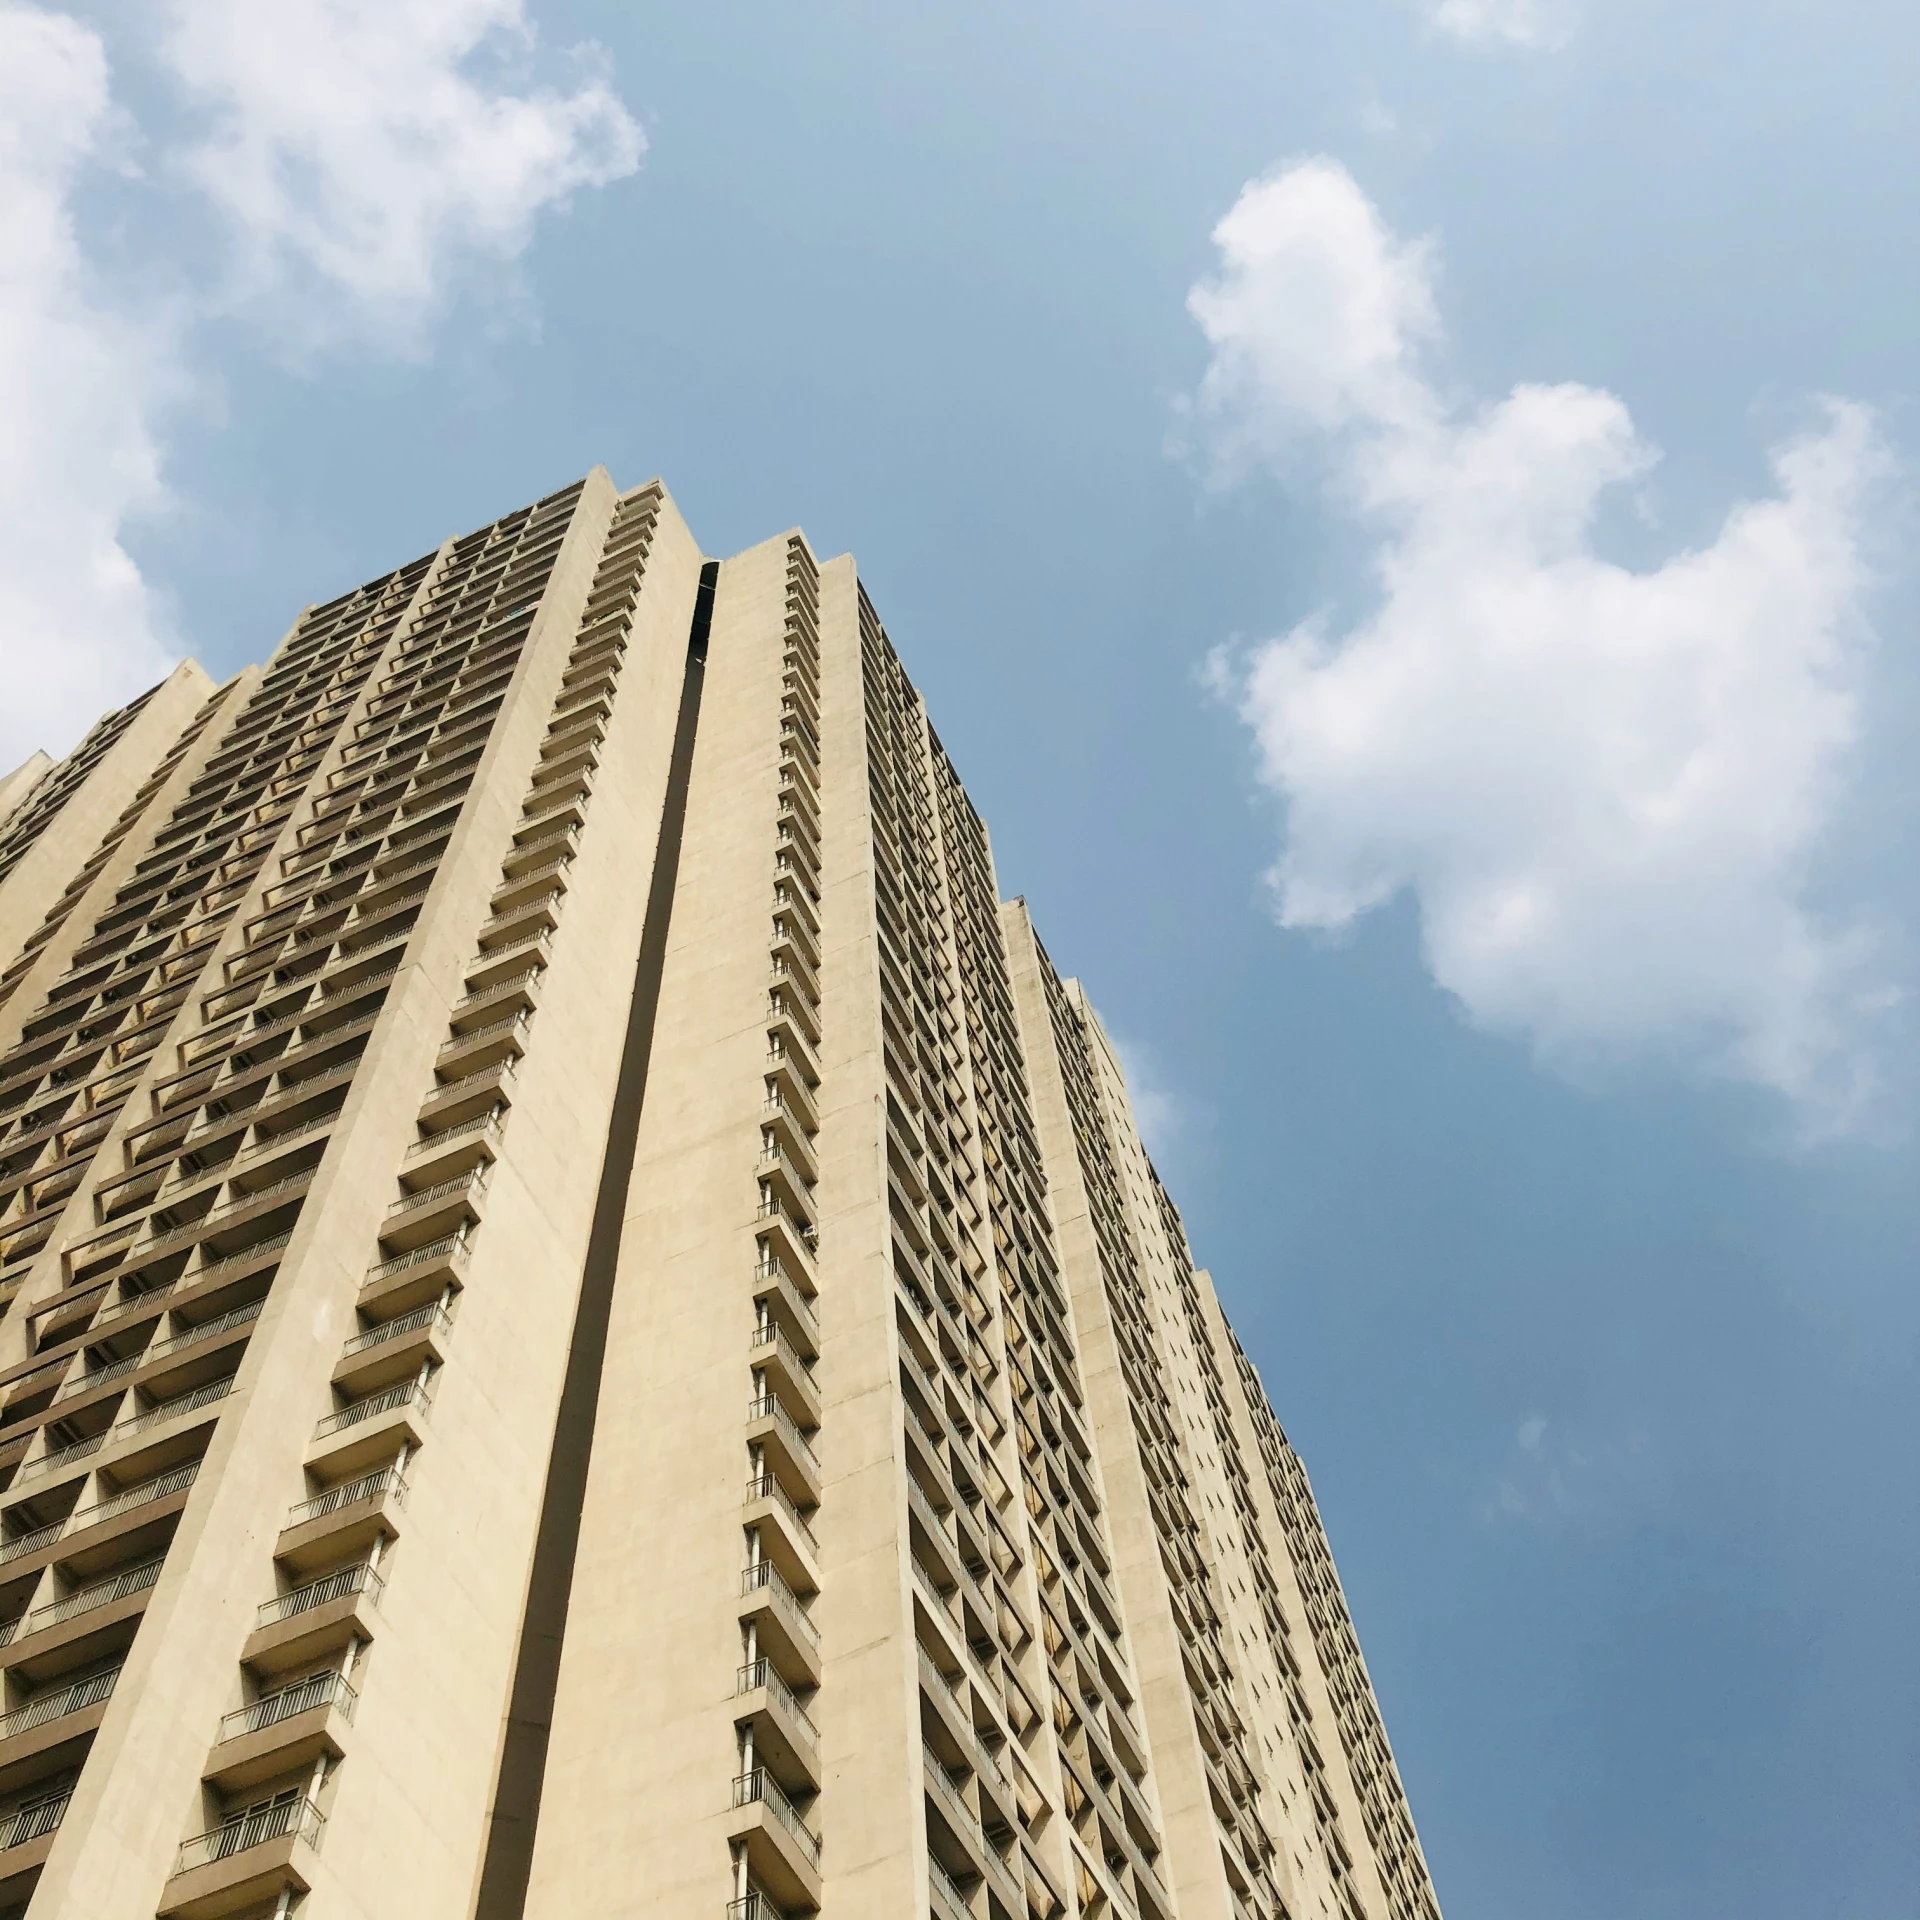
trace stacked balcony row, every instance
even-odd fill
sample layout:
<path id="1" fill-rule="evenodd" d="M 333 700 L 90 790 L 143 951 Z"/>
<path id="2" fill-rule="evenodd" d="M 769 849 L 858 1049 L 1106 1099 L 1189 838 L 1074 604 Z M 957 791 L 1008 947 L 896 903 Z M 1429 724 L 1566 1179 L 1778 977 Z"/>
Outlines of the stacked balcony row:
<path id="1" fill-rule="evenodd" d="M 386 646 L 426 570 L 423 561 L 305 617 L 128 879 L 0 1064 L 0 1298 L 19 1289 L 36 1256 L 51 1240 L 74 1193 L 184 1002 Z"/>
<path id="2" fill-rule="evenodd" d="M 378 1255 L 357 1296 L 356 1330 L 344 1341 L 304 1455 L 304 1491 L 290 1506 L 272 1549 L 272 1585 L 237 1661 L 236 1702 L 216 1726 L 201 1774 L 201 1821 L 182 1844 L 158 1911 L 170 1918 L 271 1910 L 305 1891 L 378 1637 L 381 1599 L 403 1529 L 413 1462 L 425 1442 L 436 1377 L 449 1358 L 463 1263 L 419 1256 L 442 1240 L 466 1240 L 485 1181 L 484 1156 L 448 1174 L 449 1158 L 487 1154 L 500 1131 L 494 1114 L 488 1128 L 422 1129 L 379 1227 Z M 253 993 L 237 1050 L 211 1030 L 203 1042 L 227 1074 L 235 1059 L 297 1063 L 292 1089 L 313 1094 L 272 1115 L 288 1156 L 316 1166 L 342 1100 L 461 815 L 571 514 L 571 492 L 455 544 L 438 570 L 252 927 L 249 948 L 229 970 L 223 1010 Z M 303 1059 L 302 1043 L 318 1019 L 335 1051 Z M 235 1158 L 263 1152 L 256 1124 Z"/>
<path id="3" fill-rule="evenodd" d="M 816 1206 L 820 1013 L 820 803 L 818 571 L 803 541 L 789 541 L 782 650 L 776 843 L 772 885 L 766 1057 L 764 1061 L 753 1282 L 754 1322 L 747 1355 L 746 1480 L 734 1728 L 737 1756 L 728 1833 L 735 1882 L 727 1920 L 791 1920 L 820 1906 L 822 1842 L 810 1813 L 822 1783 L 818 1733 L 811 1709 L 821 1677 L 819 1640 L 809 1609 L 820 1582 L 814 1519 L 823 1488 L 814 1442 L 822 1411 L 811 1371 L 818 1352 Z"/>

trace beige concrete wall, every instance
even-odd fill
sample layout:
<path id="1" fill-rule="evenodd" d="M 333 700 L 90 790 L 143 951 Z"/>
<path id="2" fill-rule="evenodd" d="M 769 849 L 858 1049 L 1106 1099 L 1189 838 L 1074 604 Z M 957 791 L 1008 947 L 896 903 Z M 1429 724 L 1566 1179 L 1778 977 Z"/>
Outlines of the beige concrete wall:
<path id="1" fill-rule="evenodd" d="M 740 1657 L 739 1602 L 757 1184 L 776 809 L 785 541 L 756 547 L 720 569 L 656 1030 L 632 1169 L 529 1895 L 528 1919 L 719 1911 L 731 1892 L 726 1829 L 736 1765 L 732 1704 Z"/>
<path id="2" fill-rule="evenodd" d="M 857 575 L 849 556 L 827 562 L 822 578 L 823 904 L 826 1022 L 823 1036 L 821 1382 L 824 1410 L 820 1449 L 827 1478 L 822 1527 L 824 1587 L 817 1608 L 827 1660 L 819 1708 L 826 1776 L 819 1806 L 825 1853 L 825 1912 L 840 1915 L 923 1913 L 926 1909 L 917 1664 L 911 1614 L 905 1471 L 887 1195 L 886 1109 Z"/>

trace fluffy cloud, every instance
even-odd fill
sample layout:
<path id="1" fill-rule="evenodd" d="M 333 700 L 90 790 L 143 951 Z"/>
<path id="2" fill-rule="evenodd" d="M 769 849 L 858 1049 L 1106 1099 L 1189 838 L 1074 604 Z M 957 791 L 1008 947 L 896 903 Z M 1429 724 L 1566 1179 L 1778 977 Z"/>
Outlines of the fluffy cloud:
<path id="1" fill-rule="evenodd" d="M 510 261 L 528 245 L 537 217 L 578 190 L 633 171 L 645 144 L 602 73 L 589 67 L 570 92 L 506 87 L 504 62 L 533 39 L 519 0 L 169 0 L 160 45 L 168 70 L 205 112 L 204 137 L 183 152 L 160 140 L 159 179 L 185 174 L 223 215 L 238 258 L 232 284 L 302 345 L 356 336 L 382 350 L 418 351 L 465 264 Z M 130 520 L 160 505 L 164 410 L 190 385 L 192 325 L 210 308 L 204 296 L 158 307 L 113 289 L 89 261 L 75 219 L 76 193 L 129 142 L 111 96 L 107 52 L 96 33 L 57 10 L 0 0 L 0 519 L 0 649 L 9 695 L 0 716 L 0 772 L 41 746 L 62 752 L 97 714 L 160 677 L 170 664 L 150 592 L 122 539 Z"/>
<path id="2" fill-rule="evenodd" d="M 170 339 L 151 317 L 137 327 L 107 301 L 87 273 L 70 202 L 78 179 L 100 160 L 114 129 L 105 52 L 97 36 L 65 16 L 22 5 L 0 5 L 0 336 L 0 659 L 4 662 L 7 698 L 0 706 L 0 772 L 44 744 L 62 749 L 106 707 L 161 676 L 171 662 L 156 632 L 150 596 L 119 535 L 127 516 L 156 504 L 161 489 L 151 410 L 171 376 Z"/>
<path id="3" fill-rule="evenodd" d="M 506 56 L 533 43 L 521 0 L 181 0 L 171 0 L 162 54 L 175 76 L 212 114 L 211 135 L 185 158 L 188 170 L 231 224 L 241 250 L 242 292 L 272 297 L 276 315 L 308 334 L 371 332 L 386 343 L 413 348 L 463 258 L 513 259 L 527 246 L 537 214 L 584 186 L 600 186 L 636 170 L 646 143 L 602 71 L 589 71 L 572 91 L 512 91 L 489 82 Z"/>
<path id="4" fill-rule="evenodd" d="M 1327 457 L 1339 499 L 1379 530 L 1375 604 L 1356 624 L 1315 620 L 1222 667 L 1257 742 L 1264 781 L 1286 800 L 1286 841 L 1272 876 L 1285 925 L 1339 930 L 1405 890 L 1418 898 L 1430 971 L 1480 1025 L 1528 1035 L 1542 1055 L 1566 1065 L 1676 1051 L 1793 1098 L 1813 1125 L 1845 1126 L 1868 1099 L 1873 1075 L 1861 1032 L 1887 997 L 1863 937 L 1824 925 L 1806 904 L 1860 728 L 1866 516 L 1884 459 L 1864 409 L 1830 402 L 1815 430 L 1774 450 L 1772 495 L 1732 507 L 1711 544 L 1635 572 L 1595 551 L 1596 510 L 1656 460 L 1617 396 L 1581 385 L 1523 386 L 1485 407 L 1448 405 L 1431 369 L 1437 343 L 1430 249 L 1398 242 L 1344 169 L 1310 159 L 1250 185 L 1215 233 L 1221 270 L 1190 299 L 1213 352 L 1195 412 L 1230 468 L 1256 458 L 1295 467 L 1307 442 Z"/>
<path id="5" fill-rule="evenodd" d="M 1563 0 L 1429 0 L 1427 11 L 1434 25 L 1456 38 L 1469 43 L 1502 44 L 1528 49 L 1547 48 L 1562 44 L 1570 31 L 1570 10 Z"/>

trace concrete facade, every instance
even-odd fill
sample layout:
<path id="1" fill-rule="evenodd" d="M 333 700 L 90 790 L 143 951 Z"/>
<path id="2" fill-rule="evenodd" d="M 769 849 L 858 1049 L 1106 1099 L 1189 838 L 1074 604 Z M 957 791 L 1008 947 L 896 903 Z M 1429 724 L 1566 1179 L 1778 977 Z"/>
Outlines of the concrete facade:
<path id="1" fill-rule="evenodd" d="M 23 768 L 0 802 L 0 1914 L 84 1920 L 568 1920 L 569 1915 L 981 1920 L 1439 1920 L 1404 1797 L 1308 1485 L 1143 1147 L 1098 1017 L 996 886 L 987 835 L 847 557 L 820 562 L 797 531 L 712 562 L 657 482 L 622 493 L 602 471 L 300 616 L 269 661 L 217 689 L 190 663 L 55 765 Z"/>

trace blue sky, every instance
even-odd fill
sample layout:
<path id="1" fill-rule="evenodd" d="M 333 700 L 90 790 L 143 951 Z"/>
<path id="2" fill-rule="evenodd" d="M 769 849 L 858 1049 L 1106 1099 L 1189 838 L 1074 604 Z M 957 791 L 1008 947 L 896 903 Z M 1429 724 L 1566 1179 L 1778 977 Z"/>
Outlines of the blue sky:
<path id="1" fill-rule="evenodd" d="M 660 472 L 713 553 L 801 523 L 823 553 L 850 547 L 993 831 L 1000 870 L 1116 1030 L 1187 1220 L 1314 1476 L 1446 1910 L 1457 1920 L 1908 1920 L 1920 1909 L 1916 1795 L 1916 1171 L 1912 1127 L 1915 337 L 1920 251 L 1920 25 L 1908 7 L 1791 0 L 1352 0 L 1347 4 L 618 7 L 573 0 L 186 0 L 59 9 L 0 8 L 0 638 L 10 681 L 0 760 L 56 747 L 181 650 L 223 673 L 266 652 L 299 608 L 605 461 L 624 484 Z"/>

